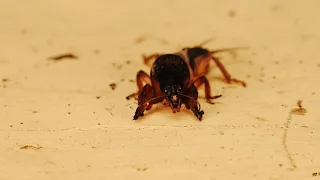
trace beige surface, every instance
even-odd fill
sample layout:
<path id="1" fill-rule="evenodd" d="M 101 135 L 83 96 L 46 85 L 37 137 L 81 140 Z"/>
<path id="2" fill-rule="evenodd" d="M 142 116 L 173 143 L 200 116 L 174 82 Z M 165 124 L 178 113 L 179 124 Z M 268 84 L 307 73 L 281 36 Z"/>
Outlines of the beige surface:
<path id="1" fill-rule="evenodd" d="M 0 154 L 0 180 L 49 179 L 181 179 L 186 180 L 205 179 L 319 179 L 311 174 L 320 171 L 320 122 L 319 109 L 320 45 L 319 0 L 295 1 L 214 0 L 185 1 L 181 0 L 161 0 L 152 2 L 145 0 L 127 1 L 113 1 L 93 0 L 89 1 L 61 0 L 53 1 L 23 0 L 17 1 L 1 0 L 0 5 L 0 78 L 7 78 L 8 82 L 0 82 L 0 135 L 1 139 Z M 232 75 L 247 82 L 247 88 L 215 81 L 222 74 L 215 67 L 209 76 L 214 94 L 224 94 L 215 105 L 208 105 L 202 97 L 200 102 L 205 113 L 203 122 L 198 122 L 189 110 L 176 114 L 159 105 L 137 122 L 132 121 L 136 101 L 126 101 L 125 96 L 136 91 L 136 85 L 129 79 L 135 79 L 136 72 L 141 69 L 149 71 L 148 67 L 142 64 L 141 53 L 172 52 L 184 46 L 191 46 L 210 38 L 216 39 L 205 46 L 212 49 L 239 46 L 250 46 L 250 50 L 240 50 L 234 58 L 227 53 L 219 54 Z M 293 169 L 282 142 L 288 114 L 299 99 L 303 100 L 303 105 L 307 110 L 306 116 L 293 116 L 287 132 L 287 147 L 297 168 Z M 79 60 L 66 60 L 56 63 L 46 58 L 65 52 L 72 52 L 79 56 Z M 118 84 L 113 91 L 108 85 L 114 81 Z M 36 148 L 19 149 L 28 145 Z M 202 87 L 199 95 L 203 97 Z"/>

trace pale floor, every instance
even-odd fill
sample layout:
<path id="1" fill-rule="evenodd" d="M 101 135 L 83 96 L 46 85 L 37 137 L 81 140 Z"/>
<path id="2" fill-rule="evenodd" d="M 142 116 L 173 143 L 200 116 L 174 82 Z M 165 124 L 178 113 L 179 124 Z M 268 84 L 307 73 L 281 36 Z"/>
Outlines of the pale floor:
<path id="1" fill-rule="evenodd" d="M 196 1 L 168 0 L 104 1 L 100 0 L 82 1 L 18 0 L 14 1 L 2 0 L 0 4 L 0 79 L 0 135 L 1 139 L 0 154 L 0 179 L 6 180 L 65 179 L 149 179 L 184 180 L 263 179 L 318 179 L 312 174 L 320 171 L 320 116 L 319 111 L 320 89 L 320 34 L 319 11 L 320 1 L 314 0 L 297 1 L 283 0 L 258 1 L 254 0 L 200 0 Z M 129 94 L 136 91 L 135 76 L 140 69 L 149 72 L 149 67 L 143 65 L 141 55 L 157 52 L 173 52 L 185 46 L 191 46 L 213 38 L 205 47 L 212 49 L 240 46 L 247 46 L 251 49 L 237 51 L 236 56 L 225 53 L 218 54 L 233 77 L 247 81 L 248 87 L 229 85 L 217 80 L 222 75 L 212 63 L 212 71 L 209 75 L 213 94 L 223 94 L 222 98 L 216 100 L 216 105 L 207 104 L 203 98 L 203 88 L 199 88 L 201 108 L 206 112 L 201 123 L 188 111 L 184 110 L 176 115 L 159 104 L 138 121 L 132 122 L 136 101 L 124 99 Z M 288 113 L 297 106 L 297 100 L 302 100 L 302 106 L 308 112 L 304 115 L 293 115 L 289 122 Z M 55 62 L 47 58 L 66 52 L 74 53 L 79 59 L 68 59 Z M 113 91 L 110 83 L 117 83 Z"/>

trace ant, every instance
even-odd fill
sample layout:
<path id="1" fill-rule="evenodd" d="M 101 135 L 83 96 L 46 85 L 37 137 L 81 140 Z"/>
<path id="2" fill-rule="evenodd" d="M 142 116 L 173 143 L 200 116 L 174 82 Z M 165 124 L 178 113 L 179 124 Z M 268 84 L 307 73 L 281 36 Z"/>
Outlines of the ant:
<path id="1" fill-rule="evenodd" d="M 147 56 L 143 55 L 144 63 L 146 64 L 153 59 L 155 60 L 151 67 L 150 76 L 145 72 L 141 70 L 137 73 L 136 78 L 138 88 L 138 92 L 129 95 L 125 98 L 128 99 L 135 97 L 138 99 L 138 106 L 134 115 L 133 120 L 137 120 L 140 116 L 144 116 L 144 112 L 151 109 L 153 105 L 165 101 L 170 107 L 173 113 L 180 112 L 181 105 L 184 104 L 187 109 L 191 110 L 196 117 L 201 121 L 204 111 L 202 110 L 198 101 L 198 87 L 204 84 L 205 88 L 205 98 L 208 103 L 213 104 L 212 100 L 221 97 L 222 95 L 211 96 L 211 88 L 208 80 L 205 76 L 209 71 L 209 66 L 212 59 L 223 74 L 225 79 L 228 84 L 235 83 L 241 84 L 244 88 L 247 84 L 243 81 L 232 78 L 224 66 L 217 57 L 214 56 L 215 53 L 234 50 L 235 48 L 222 49 L 211 51 L 202 47 L 201 44 L 197 46 L 184 48 L 180 52 L 164 54 L 156 53 Z M 143 82 L 146 83 L 143 87 Z"/>

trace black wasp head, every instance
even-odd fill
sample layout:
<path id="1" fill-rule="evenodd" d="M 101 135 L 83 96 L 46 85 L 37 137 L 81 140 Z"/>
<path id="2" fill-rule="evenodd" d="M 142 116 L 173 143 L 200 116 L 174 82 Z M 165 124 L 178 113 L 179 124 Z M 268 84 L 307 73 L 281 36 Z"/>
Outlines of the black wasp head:
<path id="1" fill-rule="evenodd" d="M 180 95 L 182 92 L 182 87 L 183 86 L 175 84 L 177 85 L 167 85 L 163 88 L 163 92 L 165 96 L 166 99 L 170 105 L 171 109 L 172 109 L 173 113 L 180 112 L 181 104 L 181 95 Z"/>

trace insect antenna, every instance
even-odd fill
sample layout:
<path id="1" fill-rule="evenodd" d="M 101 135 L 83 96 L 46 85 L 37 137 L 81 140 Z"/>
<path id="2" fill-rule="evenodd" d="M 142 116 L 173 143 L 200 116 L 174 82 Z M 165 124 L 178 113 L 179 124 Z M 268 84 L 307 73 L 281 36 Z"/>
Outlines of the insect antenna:
<path id="1" fill-rule="evenodd" d="M 218 49 L 210 51 L 211 54 L 213 54 L 221 52 L 231 51 L 243 49 L 249 49 L 249 47 L 234 47 L 232 48 L 226 48 Z"/>
<path id="2" fill-rule="evenodd" d="M 152 98 L 140 105 L 138 106 L 142 106 L 149 105 L 150 102 L 156 100 L 161 99 L 159 98 L 163 98 L 166 96 L 160 96 Z"/>
<path id="3" fill-rule="evenodd" d="M 200 105 L 199 101 L 192 97 L 184 94 L 180 94 L 180 95 L 192 100 L 196 102 L 197 105 L 199 110 L 201 109 L 201 105 Z"/>
<path id="4" fill-rule="evenodd" d="M 196 47 L 201 47 L 207 44 L 213 40 L 214 40 L 214 38 L 210 38 L 202 42 L 197 45 L 194 46 Z"/>

